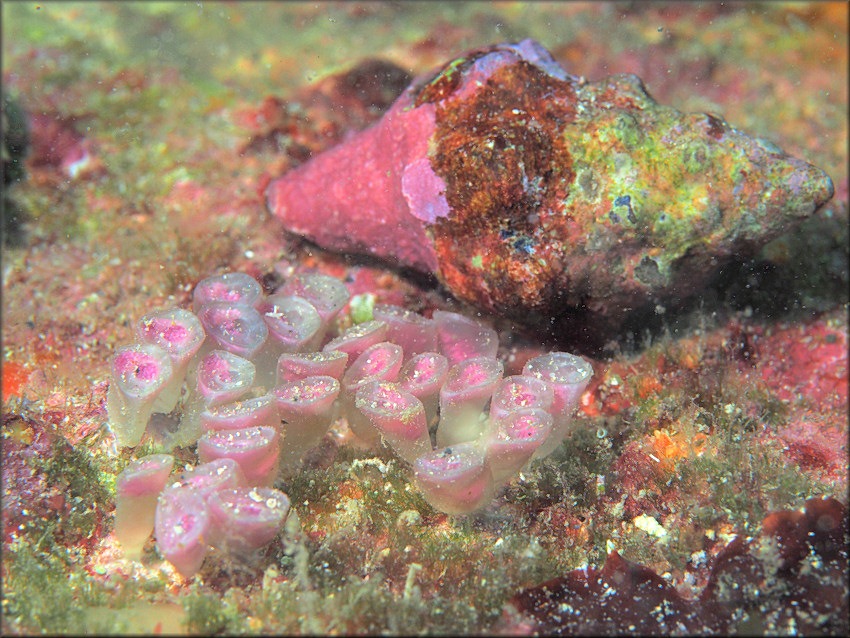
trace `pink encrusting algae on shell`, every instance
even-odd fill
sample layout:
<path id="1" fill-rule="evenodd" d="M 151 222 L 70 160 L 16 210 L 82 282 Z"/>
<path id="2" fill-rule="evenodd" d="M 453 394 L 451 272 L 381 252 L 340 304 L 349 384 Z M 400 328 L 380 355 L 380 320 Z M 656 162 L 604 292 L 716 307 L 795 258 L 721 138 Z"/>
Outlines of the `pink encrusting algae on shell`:
<path id="1" fill-rule="evenodd" d="M 353 435 L 369 446 L 382 443 L 411 468 L 413 479 L 427 501 L 444 512 L 461 515 L 486 507 L 499 487 L 509 481 L 544 446 L 554 449 L 566 434 L 571 415 L 590 376 L 590 367 L 581 357 L 555 352 L 529 360 L 522 375 L 503 378 L 504 364 L 497 357 L 498 337 L 493 329 L 455 313 L 439 311 L 433 319 L 398 306 L 376 306 L 375 318 L 336 335 L 335 318 L 348 300 L 346 287 L 331 277 L 305 274 L 265 298 L 247 275 L 232 273 L 206 279 L 199 288 L 197 313 L 179 309 L 147 315 L 137 336 L 146 342 L 120 348 L 113 359 L 114 381 L 108 405 L 110 426 L 120 446 L 133 447 L 142 440 L 148 421 L 155 410 L 168 408 L 174 427 L 170 433 L 150 432 L 163 449 L 196 444 L 200 465 L 167 486 L 172 456 L 152 455 L 127 466 L 120 485 L 141 485 L 138 497 L 119 489 L 117 528 L 129 555 L 137 556 L 153 526 L 160 552 L 184 576 L 195 574 L 211 548 L 238 553 L 259 549 L 278 533 L 288 510 L 287 496 L 273 489 L 278 478 L 291 476 L 338 419 L 343 418 Z M 172 382 L 176 389 L 167 406 L 157 402 L 158 395 Z M 131 507 L 138 507 L 142 519 L 135 528 L 129 523 Z M 160 340 L 170 351 L 149 342 Z"/>

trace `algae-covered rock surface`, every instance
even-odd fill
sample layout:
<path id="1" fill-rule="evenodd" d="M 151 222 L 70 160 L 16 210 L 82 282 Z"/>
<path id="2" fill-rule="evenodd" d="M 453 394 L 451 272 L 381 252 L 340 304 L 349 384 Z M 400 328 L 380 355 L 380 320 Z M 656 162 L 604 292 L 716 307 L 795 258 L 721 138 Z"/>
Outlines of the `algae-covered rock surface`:
<path id="1" fill-rule="evenodd" d="M 7 633 L 515 633 L 676 632 L 847 632 L 846 548 L 848 299 L 847 8 L 846 3 L 6 3 L 2 4 L 4 183 L 2 326 L 2 632 Z M 275 483 L 292 501 L 286 527 L 271 544 L 247 557 L 210 552 L 197 574 L 185 579 L 160 555 L 151 537 L 132 561 L 114 535 L 115 478 L 132 461 L 157 450 L 164 414 L 135 448 L 119 448 L 108 426 L 109 358 L 133 339 L 135 323 L 150 310 L 191 306 L 191 290 L 205 277 L 226 272 L 248 272 L 269 294 L 295 273 L 318 272 L 340 278 L 352 295 L 335 329 L 370 320 L 375 303 L 397 304 L 429 316 L 436 309 L 472 315 L 497 331 L 505 374 L 519 374 L 528 359 L 550 349 L 559 336 L 527 327 L 554 313 L 511 309 L 509 301 L 547 291 L 555 304 L 577 305 L 568 288 L 545 290 L 530 262 L 497 263 L 496 245 L 526 260 L 544 236 L 506 224 L 481 227 L 478 244 L 466 226 L 449 226 L 437 199 L 419 199 L 440 259 L 463 269 L 454 280 L 322 248 L 296 235 L 267 208 L 269 186 L 376 127 L 417 77 L 421 107 L 450 95 L 465 52 L 535 39 L 589 101 L 644 90 L 671 120 L 692 112 L 706 135 L 717 134 L 712 159 L 668 146 L 627 119 L 589 128 L 597 140 L 569 168 L 573 197 L 614 199 L 590 227 L 572 226 L 566 236 L 605 253 L 582 273 L 601 311 L 589 323 L 601 337 L 586 351 L 594 373 L 574 418 L 576 430 L 554 453 L 525 467 L 479 514 L 450 517 L 433 509 L 418 491 L 403 462 L 386 447 L 357 445 L 342 419 L 307 457 L 301 471 Z M 769 175 L 776 188 L 723 186 L 747 203 L 745 233 L 761 236 L 711 253 L 686 224 L 705 201 L 721 160 L 742 139 L 817 167 L 835 190 L 795 201 L 799 180 L 780 170 Z M 465 182 L 504 167 L 467 131 L 437 139 L 460 149 L 434 169 L 456 203 L 474 195 Z M 642 251 L 628 252 L 647 235 L 620 242 L 648 212 L 642 205 L 684 193 L 693 206 L 654 224 L 664 237 Z M 608 166 L 621 175 L 679 175 L 685 183 L 613 192 L 613 178 L 590 167 Z M 670 285 L 666 264 L 642 259 L 668 254 L 696 255 L 686 289 Z M 663 291 L 638 315 L 622 281 Z M 415 200 L 434 179 L 419 163 L 408 176 L 407 194 Z M 175 449 L 174 473 L 199 463 L 195 445 Z M 762 210 L 799 220 L 764 230 L 757 221 Z M 535 135 L 519 130 L 492 147 L 527 144 Z M 634 136 L 642 136 L 643 151 L 624 163 Z M 651 587 L 661 611 L 640 607 Z M 652 154 L 655 172 L 634 168 Z M 603 593 L 614 582 L 613 609 Z"/>

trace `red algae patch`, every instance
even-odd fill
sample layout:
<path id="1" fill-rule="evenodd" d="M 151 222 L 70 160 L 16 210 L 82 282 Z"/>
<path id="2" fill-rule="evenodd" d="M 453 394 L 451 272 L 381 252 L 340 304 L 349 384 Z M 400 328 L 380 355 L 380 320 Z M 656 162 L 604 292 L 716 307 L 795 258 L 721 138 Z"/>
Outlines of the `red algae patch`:
<path id="1" fill-rule="evenodd" d="M 839 409 L 847 405 L 848 397 L 848 345 L 846 323 L 836 325 L 826 317 L 793 325 L 781 325 L 755 333 L 761 337 L 757 340 L 758 366 L 762 379 L 782 400 L 791 401 L 803 399 L 822 407 Z"/>
<path id="2" fill-rule="evenodd" d="M 2 398 L 4 403 L 8 401 L 11 397 L 15 396 L 20 398 L 26 387 L 30 377 L 30 372 L 26 365 L 13 361 L 3 361 L 2 374 Z"/>

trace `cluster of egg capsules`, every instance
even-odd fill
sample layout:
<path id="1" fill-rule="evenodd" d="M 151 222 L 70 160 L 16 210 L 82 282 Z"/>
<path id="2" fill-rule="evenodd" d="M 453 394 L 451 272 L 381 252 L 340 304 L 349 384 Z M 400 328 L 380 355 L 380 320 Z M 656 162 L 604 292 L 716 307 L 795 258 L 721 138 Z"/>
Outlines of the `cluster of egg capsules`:
<path id="1" fill-rule="evenodd" d="M 355 436 L 368 445 L 383 442 L 412 467 L 414 481 L 430 505 L 448 514 L 466 514 L 487 506 L 496 491 L 532 459 L 548 455 L 570 434 L 571 416 L 593 372 L 584 358 L 554 351 L 528 360 L 520 375 L 504 377 L 496 331 L 465 316 L 437 309 L 431 318 L 394 305 L 375 304 L 372 319 L 334 335 L 335 319 L 349 301 L 349 291 L 338 279 L 317 273 L 295 274 L 272 294 L 265 297 L 258 282 L 244 273 L 229 273 L 202 280 L 194 289 L 192 311 L 177 308 L 149 313 L 136 324 L 136 343 L 117 349 L 111 360 L 112 381 L 107 394 L 108 422 L 119 446 L 135 447 L 160 415 L 171 415 L 174 428 L 157 433 L 165 450 L 196 443 L 199 465 L 172 479 L 173 456 L 156 453 L 131 462 L 117 479 L 116 534 L 129 555 L 137 555 L 153 530 L 160 553 L 185 575 L 196 573 L 210 546 L 237 553 L 261 548 L 278 533 L 290 509 L 287 496 L 273 487 L 277 477 L 296 471 L 305 452 L 316 446 L 341 416 Z"/>

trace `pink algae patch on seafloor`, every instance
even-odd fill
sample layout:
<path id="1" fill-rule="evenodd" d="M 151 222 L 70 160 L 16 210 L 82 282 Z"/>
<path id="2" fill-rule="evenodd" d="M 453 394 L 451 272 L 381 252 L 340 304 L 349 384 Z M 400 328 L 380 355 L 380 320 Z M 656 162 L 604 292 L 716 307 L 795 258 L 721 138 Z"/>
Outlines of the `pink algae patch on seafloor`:
<path id="1" fill-rule="evenodd" d="M 822 480 L 837 486 L 846 486 L 848 478 L 847 454 L 848 450 L 846 414 L 820 414 L 806 411 L 791 417 L 788 424 L 780 428 L 777 433 L 784 446 L 785 455 L 802 470 L 814 472 L 819 475 Z"/>
<path id="2" fill-rule="evenodd" d="M 775 329 L 762 337 L 757 343 L 758 355 L 758 366 L 763 380 L 782 400 L 789 401 L 802 397 L 814 403 L 821 409 L 846 409 L 848 397 L 848 365 L 847 336 L 845 332 L 830 325 L 828 320 L 821 318 L 814 321 Z"/>

